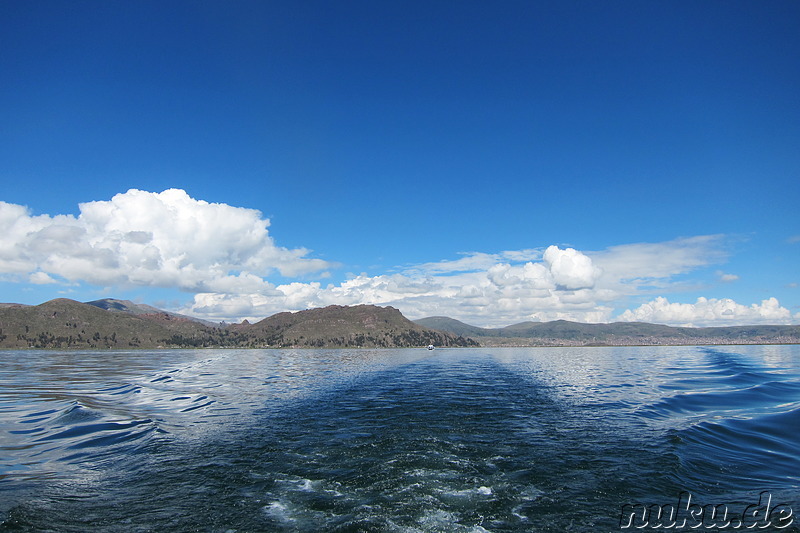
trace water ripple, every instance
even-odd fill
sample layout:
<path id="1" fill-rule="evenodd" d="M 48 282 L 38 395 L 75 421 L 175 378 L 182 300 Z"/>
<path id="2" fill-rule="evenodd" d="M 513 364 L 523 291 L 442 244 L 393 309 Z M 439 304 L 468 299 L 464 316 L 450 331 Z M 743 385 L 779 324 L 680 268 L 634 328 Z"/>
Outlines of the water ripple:
<path id="1" fill-rule="evenodd" d="M 731 348 L 629 348 L 408 350 L 204 350 L 140 352 L 0 352 L 0 531 L 357 531 L 617 531 L 620 505 L 633 501 L 668 503 L 684 489 L 715 501 L 742 501 L 764 489 L 794 500 L 800 488 L 800 348 L 796 347 L 739 347 Z"/>

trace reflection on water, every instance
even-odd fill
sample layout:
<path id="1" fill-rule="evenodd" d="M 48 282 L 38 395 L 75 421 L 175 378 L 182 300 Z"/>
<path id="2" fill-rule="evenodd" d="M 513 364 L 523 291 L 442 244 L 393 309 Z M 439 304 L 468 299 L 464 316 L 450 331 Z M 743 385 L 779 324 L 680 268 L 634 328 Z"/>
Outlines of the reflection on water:
<path id="1" fill-rule="evenodd" d="M 90 351 L 86 352 L 16 351 L 0 352 L 0 482 L 12 478 L 55 476 L 66 464 L 89 461 L 120 454 L 142 444 L 142 439 L 158 434 L 179 434 L 183 438 L 199 438 L 208 432 L 237 423 L 239 417 L 253 412 L 280 408 L 287 400 L 312 395 L 321 387 L 344 386 L 363 372 L 375 372 L 387 364 L 420 357 L 418 352 L 330 351 L 254 350 L 165 350 L 152 352 L 139 351 L 117 352 Z M 104 448 L 103 455 L 72 451 L 89 447 Z"/>
<path id="2" fill-rule="evenodd" d="M 670 347 L 407 350 L 215 350 L 104 352 L 0 351 L 0 530 L 117 531 L 121 528 L 145 531 L 595 531 L 618 530 L 620 506 L 630 502 L 668 503 L 684 490 L 717 501 L 747 501 L 764 489 L 800 508 L 800 350 L 797 346 L 716 348 Z"/>

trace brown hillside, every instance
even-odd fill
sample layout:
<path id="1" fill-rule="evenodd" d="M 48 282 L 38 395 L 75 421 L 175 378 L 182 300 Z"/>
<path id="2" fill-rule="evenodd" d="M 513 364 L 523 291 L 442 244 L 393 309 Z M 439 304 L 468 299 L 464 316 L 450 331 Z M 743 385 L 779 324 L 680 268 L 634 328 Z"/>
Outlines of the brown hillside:
<path id="1" fill-rule="evenodd" d="M 434 331 L 409 321 L 396 309 L 371 306 L 342 307 L 336 306 L 293 313 L 280 313 L 251 325 L 246 323 L 221 328 L 208 326 L 183 316 L 167 313 L 154 308 L 147 308 L 148 313 L 134 313 L 112 306 L 108 309 L 63 298 L 32 306 L 0 306 L 0 349 L 33 348 L 64 349 L 109 348 L 115 349 L 175 347 L 401 347 L 433 345 L 440 346 L 459 346 L 476 345 L 473 341 L 447 333 Z"/>
<path id="2" fill-rule="evenodd" d="M 474 341 L 447 333 L 435 331 L 413 323 L 392 307 L 380 307 L 371 305 L 343 306 L 331 306 L 292 313 L 286 312 L 277 314 L 255 323 L 232 326 L 234 331 L 262 341 L 270 346 L 345 347 L 394 347 L 435 345 L 440 346 L 462 346 L 477 345 Z"/>
<path id="3" fill-rule="evenodd" d="M 5 348 L 152 348 L 162 346 L 193 346 L 195 341 L 211 340 L 212 330 L 195 322 L 171 320 L 163 316 L 148 317 L 107 311 L 94 306 L 63 298 L 59 298 L 34 306 L 0 308 L 0 347 Z"/>

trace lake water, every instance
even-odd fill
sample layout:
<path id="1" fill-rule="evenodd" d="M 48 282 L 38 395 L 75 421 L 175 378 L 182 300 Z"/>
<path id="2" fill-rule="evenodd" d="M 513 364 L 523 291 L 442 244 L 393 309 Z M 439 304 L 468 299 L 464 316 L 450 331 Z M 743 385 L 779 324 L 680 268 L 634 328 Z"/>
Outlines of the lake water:
<path id="1" fill-rule="evenodd" d="M 184 350 L 108 352 L 0 351 L 0 531 L 112 532 L 405 531 L 619 531 L 644 528 L 798 531 L 800 507 L 800 346 L 729 346 L 721 347 L 671 347 L 390 350 Z"/>

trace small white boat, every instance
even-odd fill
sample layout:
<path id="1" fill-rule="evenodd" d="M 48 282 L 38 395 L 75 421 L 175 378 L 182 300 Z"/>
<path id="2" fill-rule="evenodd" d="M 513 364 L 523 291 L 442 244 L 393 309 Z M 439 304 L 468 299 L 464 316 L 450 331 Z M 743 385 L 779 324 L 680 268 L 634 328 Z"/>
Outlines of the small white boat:
<path id="1" fill-rule="evenodd" d="M 428 351 L 429 350 L 434 350 L 434 345 L 430 344 L 427 346 Z"/>

